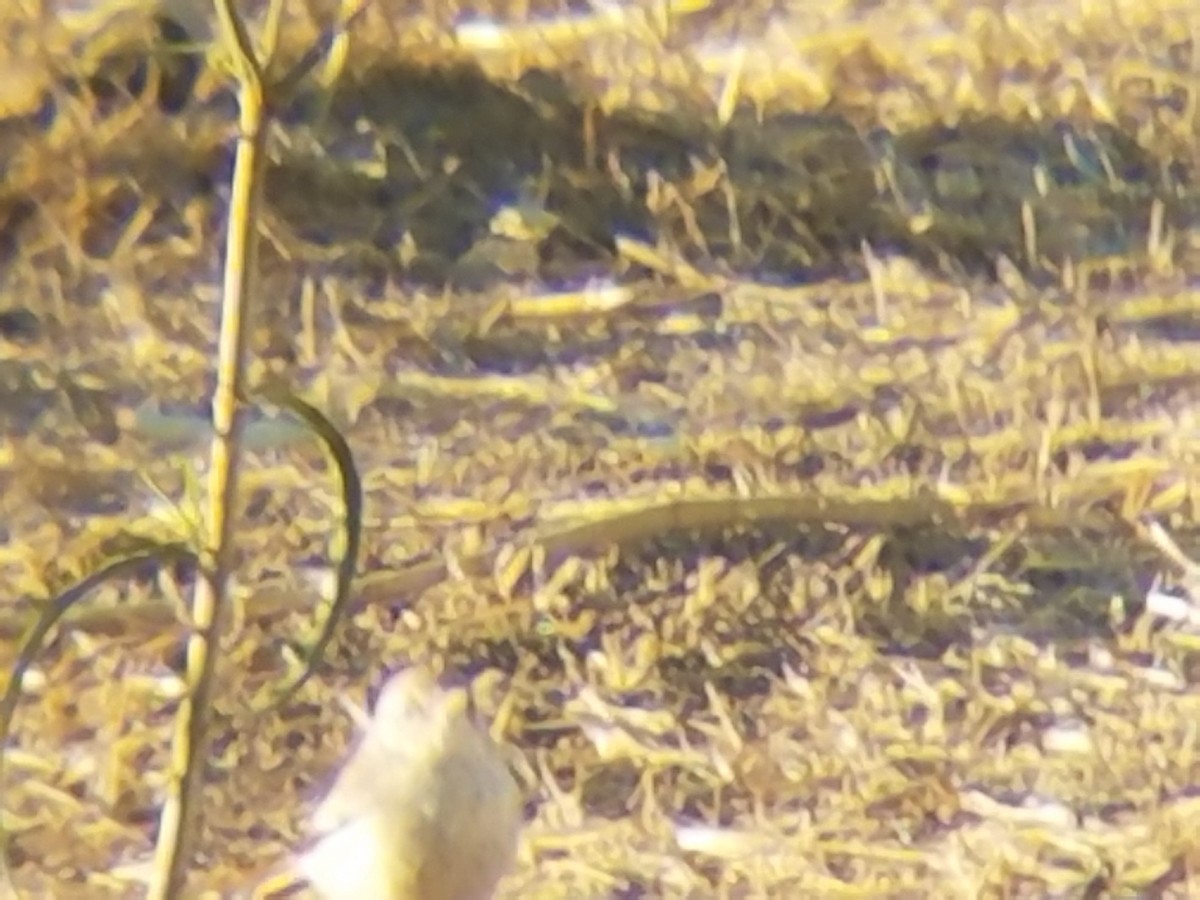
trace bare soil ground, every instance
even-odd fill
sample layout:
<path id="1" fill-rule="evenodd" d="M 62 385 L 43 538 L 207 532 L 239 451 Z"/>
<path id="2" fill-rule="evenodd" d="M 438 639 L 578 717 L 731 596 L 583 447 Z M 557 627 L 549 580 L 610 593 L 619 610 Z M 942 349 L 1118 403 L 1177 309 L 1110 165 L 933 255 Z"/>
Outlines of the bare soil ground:
<path id="1" fill-rule="evenodd" d="M 1200 45 L 1190 2 L 894 2 L 454 3 L 378 0 L 351 30 L 348 55 L 282 111 L 272 140 L 252 381 L 284 377 L 343 427 L 365 479 L 367 548 L 354 611 L 320 673 L 284 711 L 255 719 L 246 710 L 285 673 L 288 647 L 313 633 L 337 529 L 332 482 L 319 450 L 278 416 L 256 419 L 238 526 L 238 619 L 225 661 L 195 892 L 250 889 L 301 843 L 307 815 L 353 735 L 338 695 L 363 702 L 387 670 L 420 660 L 469 685 L 480 712 L 518 752 L 530 800 L 520 866 L 503 888 L 512 897 L 889 897 L 1198 896 L 1200 590 L 1146 538 L 1148 516 L 1194 551 L 1200 487 Z M 24 3 L 0 12 L 0 659 L 6 666 L 38 606 L 138 535 L 179 533 L 189 471 L 202 470 L 236 102 L 206 36 L 207 4 Z M 105 587 L 72 615 L 32 674 L 8 757 L 2 809 L 15 881 L 30 896 L 137 896 L 150 854 L 161 799 L 190 571 L 178 566 Z M 331 19 L 337 3 L 288 3 L 283 54 L 297 60 Z"/>

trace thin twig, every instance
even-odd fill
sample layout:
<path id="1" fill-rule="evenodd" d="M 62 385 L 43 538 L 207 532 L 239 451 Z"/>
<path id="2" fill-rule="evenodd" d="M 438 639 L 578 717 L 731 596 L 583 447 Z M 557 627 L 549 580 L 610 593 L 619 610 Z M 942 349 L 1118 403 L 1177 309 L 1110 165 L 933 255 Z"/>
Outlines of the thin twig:
<path id="1" fill-rule="evenodd" d="M 172 748 L 170 790 L 162 811 L 150 898 L 169 900 L 181 896 L 195 842 L 198 806 L 205 777 L 207 750 L 207 722 L 221 637 L 227 616 L 227 585 L 232 561 L 233 511 L 237 490 L 241 426 L 240 403 L 256 262 L 257 217 L 262 180 L 267 119 L 262 66 L 255 57 L 247 30 L 232 0 L 214 0 L 224 40 L 232 55 L 240 89 L 240 128 L 228 223 L 222 313 L 213 408 L 214 435 L 211 448 L 205 545 L 202 549 L 192 608 L 194 630 L 187 643 L 186 678 L 188 689 L 178 712 Z"/>

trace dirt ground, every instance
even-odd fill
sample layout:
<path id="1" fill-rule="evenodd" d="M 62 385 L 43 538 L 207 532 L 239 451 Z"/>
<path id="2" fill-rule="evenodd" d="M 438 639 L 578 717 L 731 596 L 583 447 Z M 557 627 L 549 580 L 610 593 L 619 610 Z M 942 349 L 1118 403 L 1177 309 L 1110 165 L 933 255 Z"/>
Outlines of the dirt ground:
<path id="1" fill-rule="evenodd" d="M 1155 524 L 1188 554 L 1198 551 L 1200 494 L 1200 14 L 1187 2 L 673 0 L 634 2 L 376 0 L 278 118 L 270 146 L 251 383 L 283 378 L 342 428 L 365 480 L 365 550 L 353 611 L 318 674 L 283 711 L 249 714 L 316 628 L 338 529 L 334 484 L 319 449 L 284 417 L 255 414 L 238 521 L 237 621 L 225 656 L 193 894 L 250 891 L 302 844 L 308 815 L 354 735 L 339 696 L 365 704 L 387 671 L 421 661 L 469 688 L 480 714 L 515 751 L 529 801 L 519 864 L 503 897 L 1078 897 L 1199 895 L 1200 579 L 1153 540 Z M 17 2 L 0 17 L 0 660 L 7 671 L 37 609 L 137 536 L 185 535 L 189 485 L 203 470 L 237 102 L 202 4 Z M 27 678 L 0 794 L 12 878 L 25 897 L 127 897 L 143 892 L 162 797 L 191 571 L 181 564 L 105 585 L 73 612 Z M 287 2 L 281 58 L 298 61 L 337 12 L 331 0 Z"/>

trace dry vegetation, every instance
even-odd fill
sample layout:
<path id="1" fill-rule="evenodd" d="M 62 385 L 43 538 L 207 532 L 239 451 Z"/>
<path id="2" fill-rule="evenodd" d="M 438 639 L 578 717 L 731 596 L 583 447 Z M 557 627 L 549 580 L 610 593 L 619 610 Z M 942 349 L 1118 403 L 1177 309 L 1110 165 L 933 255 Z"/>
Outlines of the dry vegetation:
<path id="1" fill-rule="evenodd" d="M 194 892 L 246 889 L 289 855 L 353 728 L 337 697 L 362 699 L 384 670 L 421 660 L 469 683 L 480 710 L 519 751 L 530 792 L 523 855 L 506 897 L 1199 895 L 1200 613 L 1159 593 L 1182 574 L 1146 536 L 1147 515 L 1194 551 L 1200 487 L 1200 189 L 1200 19 L 1190 2 L 704 2 L 610 4 L 589 15 L 556 2 L 452 3 L 378 0 L 353 28 L 348 48 L 283 111 L 272 138 L 251 382 L 282 376 L 343 427 L 366 483 L 365 559 L 353 609 L 320 673 L 282 710 L 255 718 L 247 710 L 285 674 L 289 645 L 308 640 L 328 575 L 336 503 L 320 451 L 286 420 L 264 416 L 251 427 L 238 524 L 237 619 L 222 671 Z M 0 661 L 7 663 L 37 607 L 136 535 L 178 535 L 187 513 L 185 468 L 202 468 L 236 103 L 206 38 L 207 4 L 167 1 L 162 19 L 131 3 L 64 18 L 49 0 L 4 4 L 0 68 Z M 178 684 L 186 565 L 111 584 L 74 612 L 31 674 L 8 758 L 2 809 L 15 881 L 30 896 L 136 896 L 151 853 Z M 337 10 L 327 0 L 289 2 L 282 52 L 299 59 Z"/>

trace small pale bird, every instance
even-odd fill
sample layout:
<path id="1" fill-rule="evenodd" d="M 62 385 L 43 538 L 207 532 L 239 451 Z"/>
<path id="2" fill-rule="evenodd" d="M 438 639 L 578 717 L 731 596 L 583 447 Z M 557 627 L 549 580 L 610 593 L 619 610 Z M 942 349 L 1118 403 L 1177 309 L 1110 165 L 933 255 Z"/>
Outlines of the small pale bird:
<path id="1" fill-rule="evenodd" d="M 514 862 L 522 819 L 521 792 L 496 743 L 469 717 L 465 691 L 442 689 L 428 671 L 412 667 L 391 677 L 382 690 L 362 738 L 313 816 L 315 845 L 298 860 L 298 868 L 318 895 L 329 900 L 487 900 Z"/>

